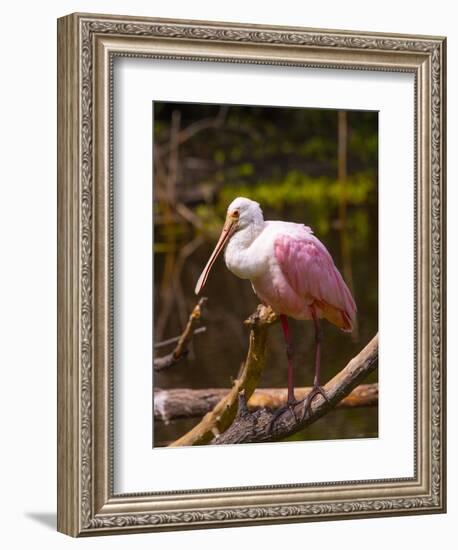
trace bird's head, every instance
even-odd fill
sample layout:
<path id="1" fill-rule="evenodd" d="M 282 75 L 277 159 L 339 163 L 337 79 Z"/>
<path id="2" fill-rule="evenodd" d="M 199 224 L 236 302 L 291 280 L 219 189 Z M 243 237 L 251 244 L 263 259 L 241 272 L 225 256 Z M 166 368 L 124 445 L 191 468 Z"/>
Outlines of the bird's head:
<path id="1" fill-rule="evenodd" d="M 226 219 L 219 239 L 205 267 L 200 276 L 195 288 L 195 293 L 199 294 L 206 282 L 209 273 L 217 257 L 232 236 L 235 232 L 250 227 L 259 227 L 264 223 L 263 214 L 260 205 L 256 202 L 244 197 L 238 197 L 232 201 L 227 210 Z"/>
<path id="2" fill-rule="evenodd" d="M 233 232 L 247 227 L 253 225 L 258 225 L 264 222 L 262 210 L 259 203 L 244 197 L 238 197 L 232 201 L 227 210 L 225 226 L 228 224 L 232 224 Z"/>

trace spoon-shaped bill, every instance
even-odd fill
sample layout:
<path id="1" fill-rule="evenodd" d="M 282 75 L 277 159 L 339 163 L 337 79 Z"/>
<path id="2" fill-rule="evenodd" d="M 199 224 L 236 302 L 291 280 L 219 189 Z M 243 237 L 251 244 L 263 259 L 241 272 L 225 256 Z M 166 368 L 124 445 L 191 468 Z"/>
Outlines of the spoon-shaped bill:
<path id="1" fill-rule="evenodd" d="M 235 227 L 235 219 L 227 218 L 218 241 L 210 257 L 197 282 L 195 289 L 195 295 L 199 294 L 205 284 L 210 271 L 215 261 L 219 254 L 222 250 L 232 234 Z"/>

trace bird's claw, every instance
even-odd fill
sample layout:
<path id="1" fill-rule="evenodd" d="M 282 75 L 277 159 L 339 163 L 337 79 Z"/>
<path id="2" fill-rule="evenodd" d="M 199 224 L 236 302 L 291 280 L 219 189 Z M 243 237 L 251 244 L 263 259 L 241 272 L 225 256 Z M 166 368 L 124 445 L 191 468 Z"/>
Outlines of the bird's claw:
<path id="1" fill-rule="evenodd" d="M 267 432 L 271 434 L 275 423 L 287 410 L 291 413 L 297 423 L 305 419 L 305 417 L 311 406 L 312 402 L 317 395 L 321 395 L 325 401 L 329 402 L 329 399 L 323 387 L 316 384 L 304 399 L 300 400 L 293 400 L 289 401 L 283 406 L 278 408 L 273 414 L 269 424 Z M 304 403 L 304 407 L 302 417 L 298 417 L 295 408 L 299 403 Z"/>
<path id="2" fill-rule="evenodd" d="M 297 423 L 301 419 L 297 415 L 295 410 L 295 406 L 301 402 L 297 400 L 291 400 L 286 403 L 286 405 L 282 406 L 275 410 L 269 423 L 267 432 L 270 434 L 272 430 L 275 423 L 281 415 L 282 416 L 287 410 L 291 413 Z"/>
<path id="3" fill-rule="evenodd" d="M 303 416 L 302 419 L 304 419 L 311 406 L 313 400 L 317 395 L 321 395 L 325 401 L 330 402 L 323 387 L 318 385 L 315 385 L 310 392 L 302 401 L 304 404 Z"/>

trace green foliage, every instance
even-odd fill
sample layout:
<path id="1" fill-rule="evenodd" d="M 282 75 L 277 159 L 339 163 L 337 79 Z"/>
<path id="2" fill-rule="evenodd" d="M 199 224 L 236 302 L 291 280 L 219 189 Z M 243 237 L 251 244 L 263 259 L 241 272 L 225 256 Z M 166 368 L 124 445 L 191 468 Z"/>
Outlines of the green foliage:
<path id="1" fill-rule="evenodd" d="M 218 207 L 221 203 L 227 206 L 231 200 L 237 196 L 244 196 L 274 209 L 283 209 L 286 205 L 306 203 L 314 205 L 326 202 L 332 207 L 338 204 L 342 190 L 342 183 L 335 179 L 324 177 L 312 178 L 303 173 L 293 169 L 287 173 L 283 180 L 271 181 L 267 180 L 252 184 L 226 185 L 221 189 L 218 199 Z M 359 173 L 346 180 L 346 191 L 347 203 L 355 205 L 363 204 L 369 200 L 370 195 L 375 189 L 375 180 L 373 176 L 367 173 Z"/>

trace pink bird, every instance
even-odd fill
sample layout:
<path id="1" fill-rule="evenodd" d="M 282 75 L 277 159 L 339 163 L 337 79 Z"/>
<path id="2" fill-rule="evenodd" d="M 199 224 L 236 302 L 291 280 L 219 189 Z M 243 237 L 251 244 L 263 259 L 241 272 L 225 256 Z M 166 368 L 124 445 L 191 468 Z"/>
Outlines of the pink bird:
<path id="1" fill-rule="evenodd" d="M 239 196 L 228 207 L 226 219 L 221 235 L 196 285 L 195 293 L 199 294 L 205 284 L 210 271 L 217 257 L 226 244 L 225 263 L 229 270 L 240 278 L 250 280 L 255 293 L 265 305 L 269 305 L 279 317 L 285 338 L 288 364 L 288 384 L 287 405 L 276 412 L 275 419 L 287 408 L 294 414 L 292 407 L 298 403 L 294 395 L 293 364 L 293 353 L 287 318 L 313 321 L 315 332 L 315 372 L 313 389 L 307 398 L 304 408 L 304 414 L 315 396 L 320 394 L 327 399 L 320 381 L 320 349 L 322 337 L 319 319 L 324 318 L 346 332 L 352 331 L 356 314 L 356 306 L 352 295 L 324 245 L 313 234 L 312 230 L 303 224 L 280 221 L 265 221 L 259 203 Z"/>

